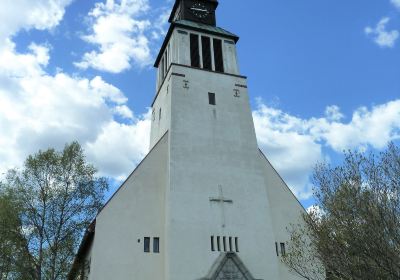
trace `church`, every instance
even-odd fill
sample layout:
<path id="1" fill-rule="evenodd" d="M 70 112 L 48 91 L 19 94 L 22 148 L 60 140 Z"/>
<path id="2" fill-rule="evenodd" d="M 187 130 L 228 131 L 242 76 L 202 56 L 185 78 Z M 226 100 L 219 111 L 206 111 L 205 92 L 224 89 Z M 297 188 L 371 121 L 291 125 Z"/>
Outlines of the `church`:
<path id="1" fill-rule="evenodd" d="M 73 266 L 69 279 L 110 280 L 255 280 L 280 280 L 299 279 L 280 261 L 285 252 L 289 236 L 287 229 L 291 223 L 298 223 L 305 210 L 258 147 L 249 100 L 247 78 L 240 73 L 236 48 L 239 40 L 238 36 L 216 25 L 217 0 L 176 0 L 169 19 L 170 26 L 154 65 L 157 70 L 156 92 L 152 105 L 150 151 L 98 214 L 84 236 Z"/>

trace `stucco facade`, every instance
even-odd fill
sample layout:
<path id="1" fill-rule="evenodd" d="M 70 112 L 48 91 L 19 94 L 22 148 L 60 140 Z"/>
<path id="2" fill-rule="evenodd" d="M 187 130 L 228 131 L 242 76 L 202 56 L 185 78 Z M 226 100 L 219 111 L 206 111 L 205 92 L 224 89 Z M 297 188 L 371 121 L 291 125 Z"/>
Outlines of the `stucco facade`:
<path id="1" fill-rule="evenodd" d="M 89 279 L 94 280 L 124 279 L 175 280 L 220 279 L 297 279 L 281 262 L 275 246 L 288 240 L 287 227 L 292 223 L 298 223 L 304 210 L 279 175 L 258 148 L 249 100 L 247 78 L 240 75 L 236 49 L 236 40 L 227 33 L 178 25 L 170 29 L 160 57 L 166 65 L 158 65 L 156 93 L 152 106 L 151 151 L 100 213 L 96 219 L 96 227 L 92 244 L 87 253 L 91 263 Z M 214 54 L 211 52 L 212 70 L 191 67 L 190 33 L 222 41 L 224 73 L 215 72 Z M 144 252 L 144 237 L 160 238 L 160 253 Z M 220 272 L 212 272 L 213 268 L 221 266 L 222 261 L 227 264 L 226 270 L 237 270 L 237 278 L 224 278 Z M 209 93 L 215 95 L 215 104 L 210 104 Z M 200 62 L 203 57 L 200 43 Z"/>

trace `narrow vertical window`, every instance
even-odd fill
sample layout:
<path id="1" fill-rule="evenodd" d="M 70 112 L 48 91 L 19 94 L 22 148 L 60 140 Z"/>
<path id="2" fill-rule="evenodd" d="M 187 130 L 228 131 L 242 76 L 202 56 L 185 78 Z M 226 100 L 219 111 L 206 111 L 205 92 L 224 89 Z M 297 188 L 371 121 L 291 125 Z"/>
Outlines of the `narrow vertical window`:
<path id="1" fill-rule="evenodd" d="M 148 253 L 149 251 L 150 253 L 150 237 L 144 237 L 144 252 Z"/>
<path id="2" fill-rule="evenodd" d="M 215 93 L 208 93 L 209 103 L 211 105 L 216 105 L 216 102 Z"/>
<path id="3" fill-rule="evenodd" d="M 160 66 L 161 80 L 161 82 L 164 78 L 165 73 L 164 70 L 164 58 L 162 58 L 161 61 Z"/>
<path id="4" fill-rule="evenodd" d="M 211 42 L 209 37 L 202 36 L 201 38 L 202 44 L 202 52 L 203 64 L 203 68 L 208 70 L 212 70 L 211 55 Z"/>
<path id="5" fill-rule="evenodd" d="M 211 251 L 215 251 L 214 242 L 214 236 L 211 236 Z"/>
<path id="6" fill-rule="evenodd" d="M 154 253 L 158 253 L 160 252 L 159 243 L 159 239 L 158 237 L 154 237 L 153 242 L 153 251 Z"/>
<path id="7" fill-rule="evenodd" d="M 223 240 L 223 248 L 224 252 L 228 251 L 226 249 L 226 238 L 224 235 Z"/>
<path id="8" fill-rule="evenodd" d="M 190 34 L 190 46 L 191 62 L 191 66 L 199 68 L 200 67 L 200 63 L 199 44 L 199 36 L 195 34 Z"/>
<path id="9" fill-rule="evenodd" d="M 214 51 L 215 71 L 220 72 L 224 72 L 223 59 L 222 45 L 222 41 L 218 39 L 214 39 L 213 41 Z"/>
<path id="10" fill-rule="evenodd" d="M 239 248 L 238 237 L 235 237 L 235 244 L 236 252 L 239 252 Z"/>
<path id="11" fill-rule="evenodd" d="M 152 120 L 155 121 L 155 110 L 153 107 L 152 114 Z"/>
<path id="12" fill-rule="evenodd" d="M 164 72 L 166 76 L 168 69 L 168 51 L 165 52 L 164 61 Z"/>
<path id="13" fill-rule="evenodd" d="M 172 44 L 169 44 L 168 47 L 168 55 L 169 53 L 168 58 L 168 65 L 172 64 L 171 63 L 171 61 L 172 55 L 171 57 L 170 45 Z"/>
<path id="14" fill-rule="evenodd" d="M 162 110 L 160 107 L 159 112 L 159 122 L 161 120 Z"/>
<path id="15" fill-rule="evenodd" d="M 279 253 L 278 244 L 276 241 L 275 243 L 276 255 L 279 256 Z"/>
<path id="16" fill-rule="evenodd" d="M 229 251 L 232 252 L 233 251 L 232 246 L 232 237 L 229 237 Z"/>
<path id="17" fill-rule="evenodd" d="M 220 236 L 217 236 L 217 250 L 220 251 L 221 251 L 220 248 L 221 250 L 220 245 Z"/>
<path id="18" fill-rule="evenodd" d="M 280 243 L 281 251 L 281 255 L 284 256 L 285 256 L 286 253 L 285 248 L 285 243 Z"/>

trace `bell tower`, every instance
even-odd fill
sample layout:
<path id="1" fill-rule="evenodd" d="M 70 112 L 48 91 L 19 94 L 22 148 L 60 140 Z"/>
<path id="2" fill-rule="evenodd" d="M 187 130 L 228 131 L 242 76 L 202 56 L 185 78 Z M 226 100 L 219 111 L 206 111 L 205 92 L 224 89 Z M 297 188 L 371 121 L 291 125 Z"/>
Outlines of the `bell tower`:
<path id="1" fill-rule="evenodd" d="M 169 183 L 165 196 L 165 245 L 167 280 L 196 279 L 201 276 L 205 277 L 220 255 L 233 254 L 244 262 L 247 268 L 259 279 L 280 279 L 279 260 L 275 253 L 275 238 L 258 146 L 249 101 L 247 79 L 239 70 L 236 45 L 239 40 L 238 36 L 222 28 L 216 26 L 216 10 L 219 2 L 212 0 L 176 0 L 170 19 L 170 27 L 154 65 L 158 69 L 156 93 L 152 106 L 151 147 L 155 147 L 167 133 L 169 141 Z M 229 260 L 221 256 L 219 265 Z M 254 279 L 249 277 L 225 279 Z M 187 259 L 191 262 L 182 266 Z"/>
<path id="2" fill-rule="evenodd" d="M 281 178 L 258 147 L 249 99 L 247 77 L 240 73 L 236 49 L 240 37 L 216 25 L 216 10 L 219 3 L 215 0 L 176 0 L 169 20 L 170 26 L 154 65 L 157 70 L 156 94 L 151 105 L 152 109 L 150 144 L 151 150 L 99 213 L 85 236 L 78 253 L 75 269 L 80 268 L 79 263 L 90 263 L 89 269 L 82 265 L 82 271 L 89 274 L 89 280 L 129 279 L 160 280 L 220 280 L 224 279 L 257 280 L 299 280 L 280 262 L 280 256 L 285 253 L 285 242 L 289 240 L 287 227 L 298 222 L 303 209 Z"/>
<path id="3" fill-rule="evenodd" d="M 246 77 L 240 75 L 239 70 L 236 48 L 236 43 L 240 40 L 238 36 L 222 28 L 215 26 L 215 15 L 218 1 L 214 0 L 176 0 L 175 4 L 171 13 L 170 20 L 171 24 L 154 65 L 157 69 L 156 96 L 152 105 L 153 109 L 152 114 L 151 148 L 170 127 L 171 105 L 165 97 L 171 92 L 171 80 L 182 80 L 183 85 L 182 89 L 188 93 L 194 82 L 201 82 L 207 85 L 209 81 L 192 80 L 187 78 L 190 76 L 183 73 L 189 71 L 201 75 L 205 75 L 212 80 L 223 77 L 237 78 L 231 91 L 238 99 L 240 92 L 248 88 L 245 84 Z M 205 94 L 217 94 L 210 89 L 209 93 L 206 89 Z M 173 69 L 182 69 L 177 72 Z"/>

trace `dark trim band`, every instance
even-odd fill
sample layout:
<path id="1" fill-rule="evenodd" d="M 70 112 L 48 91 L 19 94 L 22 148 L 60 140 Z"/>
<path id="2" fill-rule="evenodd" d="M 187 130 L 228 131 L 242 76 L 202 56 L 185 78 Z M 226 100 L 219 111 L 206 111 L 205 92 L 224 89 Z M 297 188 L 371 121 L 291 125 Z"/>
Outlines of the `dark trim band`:
<path id="1" fill-rule="evenodd" d="M 247 88 L 247 85 L 235 84 L 236 87 Z"/>
<path id="2" fill-rule="evenodd" d="M 172 74 L 171 72 L 171 76 L 174 75 L 172 76 L 186 77 L 186 75 L 185 74 L 181 74 L 173 72 Z"/>

